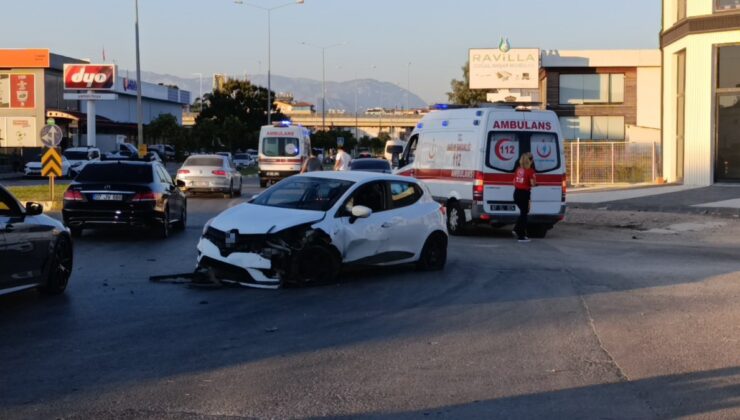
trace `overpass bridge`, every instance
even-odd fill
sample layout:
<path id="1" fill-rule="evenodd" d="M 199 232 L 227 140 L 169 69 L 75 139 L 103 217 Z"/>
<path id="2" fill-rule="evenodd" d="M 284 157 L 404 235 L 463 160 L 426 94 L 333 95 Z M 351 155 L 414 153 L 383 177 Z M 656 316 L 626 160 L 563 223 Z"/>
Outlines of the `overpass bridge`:
<path id="1" fill-rule="evenodd" d="M 411 131 L 419 122 L 423 115 L 417 114 L 405 114 L 401 115 L 393 114 L 364 114 L 355 116 L 350 114 L 326 114 L 326 129 L 338 128 L 347 130 L 353 132 L 357 131 L 356 137 L 361 137 L 365 135 L 372 137 L 376 137 L 382 132 L 388 133 L 393 137 L 397 137 Z M 321 130 L 324 123 L 321 114 L 293 114 L 289 116 L 293 123 L 302 125 L 313 130 Z"/>

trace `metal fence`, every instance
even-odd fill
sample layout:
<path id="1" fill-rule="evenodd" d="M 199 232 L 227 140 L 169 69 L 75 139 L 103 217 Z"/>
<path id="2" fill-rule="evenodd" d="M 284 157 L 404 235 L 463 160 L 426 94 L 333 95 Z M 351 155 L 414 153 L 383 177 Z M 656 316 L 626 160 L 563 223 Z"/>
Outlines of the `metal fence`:
<path id="1" fill-rule="evenodd" d="M 591 142 L 571 141 L 565 143 L 568 182 L 572 185 L 592 185 L 626 183 L 632 184 L 654 182 L 660 177 L 661 165 L 660 145 L 656 143 L 610 142 Z"/>

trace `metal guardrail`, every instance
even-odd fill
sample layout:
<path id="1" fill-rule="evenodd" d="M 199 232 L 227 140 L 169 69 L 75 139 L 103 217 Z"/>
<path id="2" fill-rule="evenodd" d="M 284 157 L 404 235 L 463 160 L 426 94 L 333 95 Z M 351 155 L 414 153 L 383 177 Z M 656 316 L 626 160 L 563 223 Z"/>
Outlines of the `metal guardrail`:
<path id="1" fill-rule="evenodd" d="M 565 142 L 565 150 L 569 185 L 593 185 L 627 183 L 632 184 L 654 182 L 661 176 L 661 153 L 659 143 L 578 141 Z"/>

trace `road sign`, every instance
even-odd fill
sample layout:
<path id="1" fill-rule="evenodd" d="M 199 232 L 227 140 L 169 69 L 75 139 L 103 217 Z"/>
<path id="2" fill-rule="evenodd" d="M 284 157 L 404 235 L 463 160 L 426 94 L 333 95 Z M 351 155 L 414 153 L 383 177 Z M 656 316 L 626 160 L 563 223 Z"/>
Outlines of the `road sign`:
<path id="1" fill-rule="evenodd" d="M 51 148 L 55 147 L 59 145 L 62 139 L 63 135 L 63 131 L 59 126 L 53 125 L 45 125 L 40 132 L 40 137 L 43 144 L 47 147 Z"/>
<path id="2" fill-rule="evenodd" d="M 61 157 L 55 148 L 49 148 L 46 153 L 44 153 L 41 160 L 42 166 L 41 176 L 58 177 L 62 177 L 62 161 Z"/>
<path id="3" fill-rule="evenodd" d="M 140 144 L 138 147 L 138 153 L 140 158 L 142 158 L 148 153 L 148 149 L 146 144 Z"/>
<path id="4" fill-rule="evenodd" d="M 89 92 L 87 93 L 64 93 L 62 97 L 66 100 L 118 100 L 118 95 L 114 93 L 99 93 Z"/>
<path id="5" fill-rule="evenodd" d="M 344 138 L 342 137 L 337 137 L 337 146 L 339 147 L 343 147 L 344 145 Z"/>

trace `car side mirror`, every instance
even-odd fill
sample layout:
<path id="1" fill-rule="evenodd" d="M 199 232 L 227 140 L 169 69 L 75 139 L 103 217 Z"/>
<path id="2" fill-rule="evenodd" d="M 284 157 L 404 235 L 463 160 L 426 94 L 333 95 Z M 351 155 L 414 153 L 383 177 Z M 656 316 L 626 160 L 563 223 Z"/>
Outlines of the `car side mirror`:
<path id="1" fill-rule="evenodd" d="M 178 188 L 182 188 L 186 187 L 186 183 L 182 180 L 178 179 L 177 181 L 176 179 L 176 185 Z"/>
<path id="2" fill-rule="evenodd" d="M 372 214 L 372 210 L 365 206 L 358 205 L 353 207 L 351 211 L 350 223 L 354 223 L 357 219 L 362 218 L 368 218 Z"/>
<path id="3" fill-rule="evenodd" d="M 43 212 L 43 205 L 39 203 L 33 202 L 27 202 L 25 206 L 25 211 L 26 215 L 32 216 L 41 215 Z"/>

